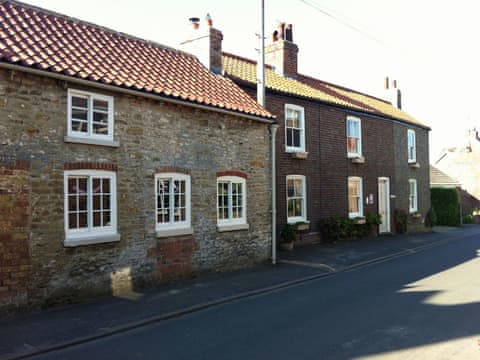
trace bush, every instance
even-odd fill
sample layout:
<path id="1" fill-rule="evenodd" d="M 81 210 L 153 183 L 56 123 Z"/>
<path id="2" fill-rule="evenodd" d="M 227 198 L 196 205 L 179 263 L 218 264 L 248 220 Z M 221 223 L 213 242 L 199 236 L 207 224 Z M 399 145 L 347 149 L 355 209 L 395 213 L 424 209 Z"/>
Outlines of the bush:
<path id="1" fill-rule="evenodd" d="M 469 214 L 470 215 L 465 215 L 462 219 L 463 224 L 470 224 L 474 223 L 474 220 L 473 215 Z"/>
<path id="2" fill-rule="evenodd" d="M 320 223 L 322 238 L 325 242 L 333 242 L 344 239 L 358 238 L 371 235 L 375 227 L 381 223 L 381 218 L 379 214 L 367 214 L 365 224 L 356 224 L 355 219 L 351 219 L 346 217 L 329 217 L 321 220 Z"/>
<path id="3" fill-rule="evenodd" d="M 437 217 L 437 224 L 447 226 L 460 226 L 459 198 L 456 189 L 447 189 L 435 188 L 431 190 L 431 201 L 432 205 L 435 209 Z"/>
<path id="4" fill-rule="evenodd" d="M 394 213 L 395 227 L 397 233 L 402 234 L 400 233 L 405 233 L 407 230 L 407 221 L 408 217 L 406 211 L 402 209 L 395 209 Z"/>
<path id="5" fill-rule="evenodd" d="M 283 242 L 289 243 L 294 241 L 296 240 L 296 236 L 295 229 L 294 225 L 286 223 L 283 227 L 281 231 L 281 236 L 283 240 Z"/>

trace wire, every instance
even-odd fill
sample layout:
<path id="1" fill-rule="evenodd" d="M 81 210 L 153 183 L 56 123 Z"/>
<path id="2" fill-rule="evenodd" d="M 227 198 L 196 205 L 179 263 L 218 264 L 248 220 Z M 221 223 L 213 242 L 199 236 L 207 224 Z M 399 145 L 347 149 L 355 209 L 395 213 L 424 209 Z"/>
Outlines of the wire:
<path id="1" fill-rule="evenodd" d="M 333 14 L 321 8 L 319 4 L 314 2 L 304 0 L 300 0 L 300 1 L 316 10 L 326 16 L 327 16 L 336 21 L 356 32 L 362 35 L 379 44 L 384 47 L 388 46 L 383 42 L 377 38 L 357 27 L 344 20 Z"/>

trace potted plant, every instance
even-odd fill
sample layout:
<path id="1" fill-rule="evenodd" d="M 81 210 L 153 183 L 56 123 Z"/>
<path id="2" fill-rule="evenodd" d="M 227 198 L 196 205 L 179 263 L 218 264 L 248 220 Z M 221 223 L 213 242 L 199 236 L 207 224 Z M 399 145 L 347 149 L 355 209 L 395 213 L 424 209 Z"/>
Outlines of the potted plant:
<path id="1" fill-rule="evenodd" d="M 281 231 L 281 236 L 282 240 L 279 245 L 281 250 L 286 250 L 290 251 L 293 250 L 294 241 L 296 240 L 296 236 L 295 229 L 294 225 L 286 223 L 283 227 Z"/>

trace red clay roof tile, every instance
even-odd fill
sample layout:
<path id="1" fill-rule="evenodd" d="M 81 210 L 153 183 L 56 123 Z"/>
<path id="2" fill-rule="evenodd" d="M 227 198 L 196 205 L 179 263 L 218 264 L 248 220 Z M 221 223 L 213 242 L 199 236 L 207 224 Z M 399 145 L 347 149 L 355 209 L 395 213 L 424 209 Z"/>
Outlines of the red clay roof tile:
<path id="1" fill-rule="evenodd" d="M 73 77 L 107 84 L 162 96 L 176 98 L 189 103 L 200 104 L 266 119 L 273 120 L 274 116 L 264 109 L 248 96 L 231 80 L 211 73 L 194 56 L 187 53 L 123 34 L 88 23 L 15 1 L 1 1 L 0 6 L 0 62 L 30 67 Z"/>

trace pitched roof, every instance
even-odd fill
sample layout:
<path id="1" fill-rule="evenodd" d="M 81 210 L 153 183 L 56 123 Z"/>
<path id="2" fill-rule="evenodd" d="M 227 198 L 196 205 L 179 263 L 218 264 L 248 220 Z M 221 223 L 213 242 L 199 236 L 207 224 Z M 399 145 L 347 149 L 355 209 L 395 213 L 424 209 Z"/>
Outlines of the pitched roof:
<path id="1" fill-rule="evenodd" d="M 190 54 L 62 15 L 15 1 L 0 1 L 0 62 L 43 71 L 47 74 L 59 74 L 74 78 L 90 81 L 173 99 L 192 104 L 197 104 L 265 119 L 273 120 L 274 116 L 260 106 L 231 80 L 212 73 L 199 62 L 197 58 Z"/>
<path id="2" fill-rule="evenodd" d="M 323 102 L 334 105 L 358 111 L 374 114 L 380 116 L 398 120 L 427 128 L 427 126 L 405 112 L 398 109 L 393 106 L 388 102 L 378 98 L 343 87 L 310 77 L 299 73 L 296 79 L 283 76 L 274 71 L 272 67 L 267 64 L 265 73 L 266 87 L 272 90 L 287 94 Z M 256 62 L 239 56 L 224 52 L 223 55 L 223 68 L 225 75 L 229 76 L 233 79 L 242 81 L 253 84 L 256 84 Z"/>
<path id="3" fill-rule="evenodd" d="M 460 184 L 458 180 L 454 179 L 445 173 L 434 166 L 430 165 L 430 184 L 433 185 L 454 186 L 459 186 Z"/>

